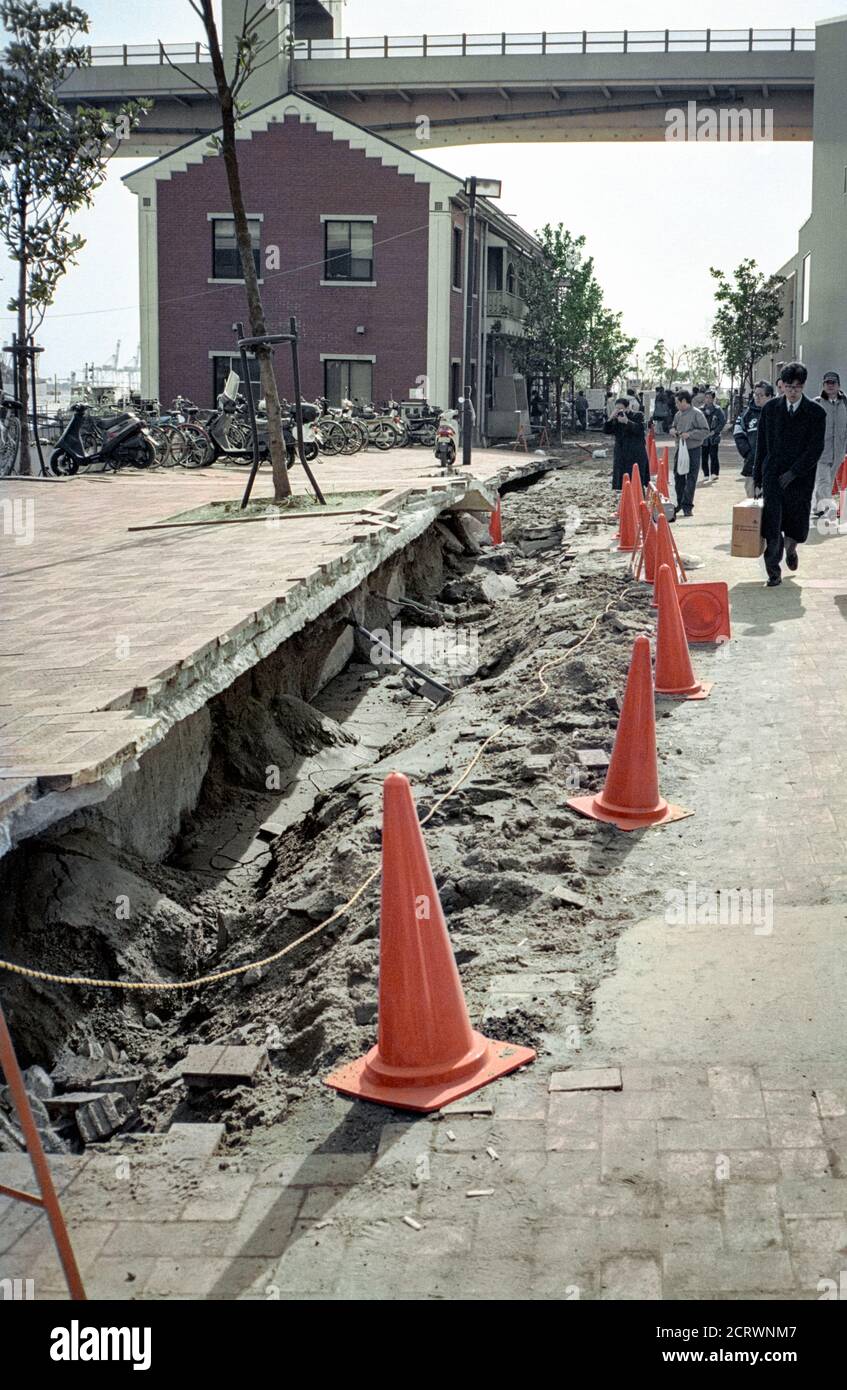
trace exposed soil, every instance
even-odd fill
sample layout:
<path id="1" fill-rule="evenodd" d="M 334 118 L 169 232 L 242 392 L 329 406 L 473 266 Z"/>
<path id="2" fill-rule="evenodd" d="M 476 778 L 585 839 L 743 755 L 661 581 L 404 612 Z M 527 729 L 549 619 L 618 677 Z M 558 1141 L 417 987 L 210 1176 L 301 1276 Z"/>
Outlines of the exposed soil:
<path id="1" fill-rule="evenodd" d="M 532 1044 L 554 1062 L 591 1033 L 593 993 L 611 964 L 620 922 L 633 918 L 641 888 L 624 873 L 628 838 L 569 811 L 566 797 L 600 787 L 604 771 L 580 766 L 577 749 L 611 749 L 634 634 L 651 627 L 648 588 L 628 580 L 621 563 L 610 559 L 611 509 L 605 466 L 579 458 L 565 469 L 503 496 L 504 551 L 459 556 L 445 531 L 442 573 L 406 596 L 424 608 L 384 603 L 385 627 L 396 617 L 415 660 L 455 687 L 453 699 L 436 709 L 416 694 L 398 668 L 356 659 L 309 705 L 289 689 L 252 688 L 212 702 L 213 754 L 197 811 L 167 864 L 150 864 L 86 828 L 24 845 L 5 872 L 11 910 L 0 932 L 2 954 L 64 974 L 165 980 L 251 963 L 282 948 L 328 917 L 379 862 L 382 778 L 394 768 L 409 775 L 421 815 L 456 781 L 486 735 L 508 724 L 460 789 L 426 826 L 425 835 L 473 1021 L 494 1036 Z M 375 1039 L 378 962 L 378 887 L 376 883 L 347 915 L 266 968 L 187 994 L 87 990 L 3 980 L 12 1026 L 23 1058 L 49 1067 L 108 1039 L 122 1056 L 123 1070 L 146 1075 L 132 1129 L 162 1132 L 175 1120 L 222 1119 L 230 1148 L 277 1143 L 286 1116 L 284 1148 L 326 1097 L 321 1078 L 337 1063 L 363 1054 Z M 224 1041 L 266 1044 L 272 1065 L 259 1084 L 189 1100 L 177 1072 L 190 1044 Z M 278 835 L 257 835 L 258 826 L 279 814 L 280 793 L 268 788 L 268 767 L 305 769 L 309 795 Z M 586 644 L 546 676 L 550 689 L 542 694 L 536 670 L 577 643 L 602 613 Z M 546 530 L 554 532 L 554 548 L 525 556 L 519 552 Z M 509 975 L 522 980 L 518 994 L 509 990 Z"/>

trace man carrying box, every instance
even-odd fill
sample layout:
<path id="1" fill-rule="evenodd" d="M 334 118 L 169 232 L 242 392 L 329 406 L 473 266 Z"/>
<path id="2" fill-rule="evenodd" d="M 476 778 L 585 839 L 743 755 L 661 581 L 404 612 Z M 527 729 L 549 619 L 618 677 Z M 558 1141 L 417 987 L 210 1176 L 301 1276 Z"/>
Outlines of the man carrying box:
<path id="1" fill-rule="evenodd" d="M 757 491 L 761 490 L 764 500 L 761 529 L 765 542 L 764 558 L 768 576 L 767 587 L 775 587 L 781 583 L 781 561 L 784 553 L 787 566 L 792 573 L 798 569 L 797 545 L 806 541 L 809 530 L 811 501 L 817 464 L 824 446 L 827 413 L 802 393 L 808 370 L 801 362 L 792 362 L 783 367 L 779 378 L 783 385 L 782 395 L 767 402 L 762 409 L 757 435 L 754 480 Z"/>

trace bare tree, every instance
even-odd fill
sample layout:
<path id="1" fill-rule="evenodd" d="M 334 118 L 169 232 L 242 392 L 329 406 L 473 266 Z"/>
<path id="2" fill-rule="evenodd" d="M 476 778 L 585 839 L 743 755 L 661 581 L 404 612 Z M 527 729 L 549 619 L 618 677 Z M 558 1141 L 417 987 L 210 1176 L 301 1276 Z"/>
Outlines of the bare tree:
<path id="1" fill-rule="evenodd" d="M 192 74 L 178 67 L 163 50 L 169 64 L 218 103 L 221 117 L 221 135 L 213 137 L 212 143 L 223 158 L 244 280 L 251 335 L 257 337 L 268 333 L 246 213 L 237 154 L 236 129 L 245 105 L 240 99 L 246 83 L 261 68 L 278 57 L 279 37 L 276 6 L 262 5 L 250 11 L 250 0 L 245 0 L 242 24 L 235 41 L 235 54 L 231 74 L 226 71 L 212 0 L 187 0 L 204 25 L 216 87 L 210 90 Z M 259 346 L 254 350 L 259 364 L 262 391 L 265 399 L 275 500 L 280 501 L 291 496 L 291 486 L 287 471 L 282 416 L 271 347 Z M 269 34 L 262 28 L 269 20 L 273 31 Z"/>

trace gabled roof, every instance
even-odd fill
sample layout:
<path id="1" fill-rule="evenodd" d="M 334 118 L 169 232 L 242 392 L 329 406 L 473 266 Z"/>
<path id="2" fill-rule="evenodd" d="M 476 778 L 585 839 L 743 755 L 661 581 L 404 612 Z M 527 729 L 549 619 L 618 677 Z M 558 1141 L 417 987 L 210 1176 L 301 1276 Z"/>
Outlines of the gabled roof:
<path id="1" fill-rule="evenodd" d="M 237 129 L 237 140 L 248 140 L 290 115 L 343 142 L 403 174 L 410 175 L 418 182 L 434 186 L 443 198 L 465 202 L 464 180 L 418 155 L 297 93 L 289 92 L 274 98 L 253 109 L 240 118 Z M 222 136 L 221 128 L 193 139 L 124 176 L 123 181 L 134 192 L 139 193 L 154 180 L 169 179 L 175 173 L 186 171 L 189 166 L 219 156 L 208 147 L 212 136 Z M 539 245 L 535 238 L 486 199 L 480 198 L 477 203 L 477 215 L 495 224 L 501 235 L 510 236 L 530 254 L 537 253 Z"/>

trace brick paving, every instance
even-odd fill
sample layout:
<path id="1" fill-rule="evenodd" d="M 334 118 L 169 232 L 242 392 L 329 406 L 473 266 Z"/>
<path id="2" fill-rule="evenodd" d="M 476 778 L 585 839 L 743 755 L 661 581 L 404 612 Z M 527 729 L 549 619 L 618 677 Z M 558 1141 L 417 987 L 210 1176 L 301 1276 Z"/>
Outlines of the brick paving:
<path id="1" fill-rule="evenodd" d="M 382 558 L 374 539 L 387 523 L 372 511 L 395 506 L 404 514 L 407 500 L 444 493 L 444 482 L 428 450 L 411 449 L 325 460 L 317 471 L 325 494 L 371 490 L 383 495 L 367 502 L 371 514 L 283 518 L 274 523 L 131 532 L 126 527 L 156 523 L 209 501 L 241 497 L 246 469 L 83 476 L 68 480 L 0 480 L 3 604 L 0 620 L 0 821 L 33 796 L 96 781 L 117 764 L 131 760 L 157 739 L 157 723 L 147 715 L 175 678 L 188 679 L 204 657 L 230 656 L 288 613 L 294 630 L 316 614 L 296 620 L 309 584 L 377 567 Z M 487 481 L 506 469 L 527 467 L 527 455 L 487 449 L 475 453 L 473 477 Z M 266 468 L 257 479 L 254 496 L 272 495 Z M 294 490 L 302 490 L 306 482 L 296 469 L 292 475 Z M 466 484 L 459 473 L 452 484 L 460 497 Z"/>
<path id="2" fill-rule="evenodd" d="M 674 726 L 659 725 L 663 790 L 696 810 L 690 821 L 626 839 L 626 854 L 609 859 L 608 873 L 656 881 L 657 904 L 669 883 L 695 876 L 703 885 L 760 884 L 775 893 L 775 931 L 703 946 L 700 933 L 652 938 L 642 922 L 624 932 L 605 1004 L 601 987 L 595 1034 L 569 1065 L 542 1060 L 432 1118 L 412 1118 L 310 1089 L 296 1129 L 282 1122 L 264 1137 L 264 1157 L 190 1153 L 204 1136 L 148 1137 L 135 1147 L 52 1160 L 90 1296 L 111 1298 L 813 1300 L 832 1295 L 847 1264 L 847 1084 L 842 1015 L 832 1005 L 836 976 L 843 980 L 847 807 L 839 717 L 843 701 L 845 648 L 840 625 L 847 603 L 843 537 L 817 537 L 802 550 L 799 576 L 766 593 L 758 562 L 728 559 L 728 511 L 741 492 L 731 466 L 718 485 L 699 494 L 693 524 L 676 528 L 680 548 L 705 560 L 696 577 L 730 579 L 734 635 L 728 654 L 695 650 L 695 669 L 717 682 L 711 701 L 676 709 Z M 37 1299 L 62 1295 L 61 1276 L 40 1214 L 7 1206 L 0 1219 L 0 1278 L 32 1278 Z M 22 1182 L 26 1159 L 0 1155 L 0 1183 Z M 310 1147 L 290 1151 L 295 1134 L 312 1136 Z M 624 841 L 599 827 L 603 847 Z"/>

